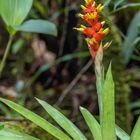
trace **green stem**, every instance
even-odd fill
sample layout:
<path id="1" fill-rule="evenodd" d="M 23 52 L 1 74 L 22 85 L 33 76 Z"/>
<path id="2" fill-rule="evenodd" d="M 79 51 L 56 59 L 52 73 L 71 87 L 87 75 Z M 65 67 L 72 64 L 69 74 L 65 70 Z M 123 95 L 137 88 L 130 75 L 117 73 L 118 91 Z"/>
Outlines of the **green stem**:
<path id="1" fill-rule="evenodd" d="M 0 65 L 0 79 L 2 74 L 2 73 L 5 66 L 6 61 L 9 54 L 10 48 L 13 40 L 13 36 L 10 36 L 9 40 L 8 41 L 4 55 Z"/>

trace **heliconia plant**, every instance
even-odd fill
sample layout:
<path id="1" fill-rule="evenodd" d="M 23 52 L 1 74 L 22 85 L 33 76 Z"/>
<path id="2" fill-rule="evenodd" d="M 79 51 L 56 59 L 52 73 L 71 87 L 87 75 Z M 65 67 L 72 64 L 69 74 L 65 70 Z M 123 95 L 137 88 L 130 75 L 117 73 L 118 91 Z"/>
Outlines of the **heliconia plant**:
<path id="1" fill-rule="evenodd" d="M 109 32 L 108 28 L 104 30 L 103 27 L 104 22 L 100 22 L 100 18 L 101 14 L 100 13 L 103 8 L 104 7 L 100 4 L 97 6 L 94 0 L 85 0 L 85 6 L 81 6 L 84 11 L 84 15 L 79 15 L 89 24 L 90 28 L 82 25 L 80 28 L 74 28 L 81 31 L 87 36 L 87 43 L 90 49 L 90 52 L 95 65 L 96 85 L 98 95 L 99 111 L 99 121 L 86 109 L 80 106 L 81 113 L 84 118 L 87 125 L 92 135 L 94 140 L 117 140 L 117 137 L 122 140 L 140 140 L 140 117 L 138 120 L 130 136 L 118 126 L 115 123 L 115 90 L 114 83 L 111 70 L 111 64 L 110 64 L 106 74 L 104 74 L 103 59 L 103 50 L 107 48 L 110 43 L 103 45 L 102 46 L 101 39 Z M 38 115 L 27 109 L 13 102 L 6 99 L 0 98 L 0 101 L 19 113 L 23 116 L 42 128 L 59 140 L 89 140 L 72 122 L 56 109 L 50 105 L 46 102 L 36 98 L 36 99 L 46 111 L 61 128 L 58 128 L 50 123 L 46 120 Z M 34 140 L 37 138 L 31 137 L 24 134 L 22 139 L 19 138 L 18 135 L 3 128 L 0 131 L 0 138 L 2 135 L 2 140 L 9 140 L 8 136 L 10 133 L 11 139 L 13 136 L 14 139 L 27 140 L 30 138 Z M 7 131 L 8 135 L 5 135 Z"/>

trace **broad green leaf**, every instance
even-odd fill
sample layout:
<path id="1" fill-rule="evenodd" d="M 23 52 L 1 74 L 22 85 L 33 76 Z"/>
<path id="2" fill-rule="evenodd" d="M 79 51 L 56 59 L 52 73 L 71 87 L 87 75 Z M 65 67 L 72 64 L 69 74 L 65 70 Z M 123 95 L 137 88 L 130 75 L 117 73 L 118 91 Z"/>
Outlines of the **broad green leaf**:
<path id="1" fill-rule="evenodd" d="M 45 130 L 49 133 L 53 135 L 55 137 L 60 140 L 71 140 L 71 138 L 70 138 L 66 135 L 60 130 L 41 117 L 40 116 L 25 108 L 11 101 L 1 98 L 0 97 L 0 101 L 7 105 L 8 106 L 22 115 L 26 118 L 30 120 L 31 121 Z"/>
<path id="2" fill-rule="evenodd" d="M 124 60 L 123 58 L 124 64 L 128 64 L 129 61 L 133 53 L 134 47 L 134 42 L 138 35 L 139 34 L 138 27 L 140 23 L 140 12 L 138 12 L 133 19 L 129 27 L 126 38 L 123 45 L 122 56 L 124 56 Z"/>
<path id="3" fill-rule="evenodd" d="M 140 117 L 139 117 L 137 122 L 136 123 L 136 124 L 132 133 L 131 136 L 130 140 L 140 140 Z"/>
<path id="4" fill-rule="evenodd" d="M 21 133 L 8 129 L 1 129 L 0 132 L 0 140 L 40 140 L 37 138 L 35 138 L 29 135 Z"/>
<path id="5" fill-rule="evenodd" d="M 98 122 L 97 121 L 88 110 L 82 107 L 80 107 L 80 110 L 89 128 L 95 140 L 102 140 L 101 132 L 101 128 Z"/>
<path id="6" fill-rule="evenodd" d="M 116 126 L 116 134 L 118 137 L 119 138 L 121 139 L 119 140 L 130 140 L 130 138 L 128 134 L 118 126 Z"/>
<path id="7" fill-rule="evenodd" d="M 13 28 L 17 31 L 31 32 L 36 33 L 41 33 L 50 35 L 57 36 L 57 30 L 55 24 L 53 24 L 53 23 L 46 20 L 31 20 L 24 22 L 22 25 L 16 26 Z"/>
<path id="8" fill-rule="evenodd" d="M 54 120 L 68 133 L 69 133 L 70 136 L 75 140 L 87 140 L 87 139 L 75 125 L 62 114 L 57 110 L 46 102 L 39 99 L 36 100 L 43 106 L 43 107 Z"/>
<path id="9" fill-rule="evenodd" d="M 111 63 L 110 65 L 107 72 L 105 81 L 104 82 L 102 93 L 102 97 L 101 95 L 102 101 L 102 111 L 100 115 L 101 115 L 101 123 L 102 139 L 105 140 L 116 140 L 115 125 L 115 104 L 114 97 L 115 99 L 114 94 L 114 82 L 112 76 L 111 67 Z"/>
<path id="10" fill-rule="evenodd" d="M 7 26 L 11 26 L 12 27 L 16 25 L 20 25 L 24 20 L 28 14 L 32 6 L 33 0 L 0 0 L 0 11 L 1 15 Z"/>

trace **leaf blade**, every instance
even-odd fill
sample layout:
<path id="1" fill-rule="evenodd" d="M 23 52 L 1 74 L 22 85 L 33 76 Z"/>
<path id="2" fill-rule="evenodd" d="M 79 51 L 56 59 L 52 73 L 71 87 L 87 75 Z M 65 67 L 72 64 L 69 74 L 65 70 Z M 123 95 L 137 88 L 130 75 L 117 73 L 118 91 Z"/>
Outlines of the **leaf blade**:
<path id="1" fill-rule="evenodd" d="M 39 139 L 29 135 L 21 133 L 8 129 L 4 129 L 6 128 L 0 130 L 0 139 L 3 140 L 10 140 L 8 139 L 13 140 L 39 140 Z"/>
<path id="2" fill-rule="evenodd" d="M 102 101 L 102 107 L 101 120 L 101 124 L 102 136 L 103 140 L 116 140 L 115 125 L 115 104 L 114 97 L 115 99 L 114 94 L 114 83 L 111 70 L 111 63 L 110 65 L 107 72 L 105 81 L 104 82 L 102 93 L 102 97 L 101 95 Z"/>
<path id="3" fill-rule="evenodd" d="M 72 135 L 70 136 L 74 138 L 72 139 L 79 140 L 87 140 L 87 139 L 75 125 L 70 121 L 62 114 L 54 108 L 51 106 L 46 102 L 36 98 L 37 100 L 43 107 L 54 120 L 66 131 L 68 131 L 66 132 L 70 134 L 68 135 Z"/>
<path id="4" fill-rule="evenodd" d="M 130 138 L 128 134 L 118 126 L 116 124 L 116 134 L 118 137 L 119 138 L 122 140 L 130 140 Z"/>
<path id="5" fill-rule="evenodd" d="M 138 28 L 140 21 L 140 12 L 138 12 L 135 16 L 130 24 L 127 34 L 127 36 L 123 44 L 122 55 L 123 56 L 124 56 L 123 62 L 125 63 L 123 64 L 128 64 L 128 63 L 131 58 L 134 48 L 134 44 L 133 44 L 135 40 L 138 35 L 139 31 L 138 33 Z"/>
<path id="6" fill-rule="evenodd" d="M 33 2 L 33 0 L 0 0 L 0 12 L 3 19 L 7 26 L 12 26 L 12 27 L 16 25 L 20 25 L 26 17 L 28 14 L 32 6 Z"/>
<path id="7" fill-rule="evenodd" d="M 1 98 L 0 99 L 1 103 L 2 102 L 11 108 L 19 113 L 26 118 L 33 122 L 37 125 L 39 126 L 51 134 L 55 137 L 59 139 L 60 140 L 71 140 L 71 138 L 70 138 L 66 135 L 60 130 L 41 117 L 38 115 L 23 107 L 11 101 Z"/>
<path id="8" fill-rule="evenodd" d="M 36 33 L 41 33 L 50 35 L 57 36 L 57 31 L 56 27 L 53 23 L 46 20 L 42 20 L 38 19 L 39 20 L 29 20 L 25 22 L 21 25 L 20 26 L 16 26 L 13 28 L 17 31 L 31 32 Z"/>
<path id="9" fill-rule="evenodd" d="M 139 117 L 134 128 L 132 133 L 131 136 L 130 140 L 139 140 L 140 138 L 140 117 Z"/>
<path id="10" fill-rule="evenodd" d="M 82 107 L 80 107 L 80 110 L 89 128 L 95 140 L 102 140 L 101 132 L 101 128 L 98 122 L 97 121 L 91 114 L 88 110 Z"/>

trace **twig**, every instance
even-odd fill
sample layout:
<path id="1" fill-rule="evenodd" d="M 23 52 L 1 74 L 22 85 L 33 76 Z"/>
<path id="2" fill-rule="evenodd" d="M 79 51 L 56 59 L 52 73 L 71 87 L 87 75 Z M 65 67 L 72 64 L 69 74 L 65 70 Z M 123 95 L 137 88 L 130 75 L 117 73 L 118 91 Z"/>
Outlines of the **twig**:
<path id="1" fill-rule="evenodd" d="M 24 120 L 26 119 L 18 119 L 10 118 L 0 117 L 0 122 L 19 122 Z"/>
<path id="2" fill-rule="evenodd" d="M 62 36 L 60 42 L 60 47 L 58 55 L 61 56 L 63 52 L 64 48 L 64 44 L 67 32 L 68 16 L 69 12 L 69 11 L 66 7 L 70 6 L 69 5 L 69 0 L 66 0 L 65 10 L 64 17 L 64 22 Z"/>
<path id="3" fill-rule="evenodd" d="M 9 54 L 10 48 L 13 40 L 13 36 L 10 36 L 9 40 L 7 44 L 6 49 L 4 55 L 0 64 L 0 79 L 2 74 L 2 73 L 6 63 L 7 58 Z"/>
<path id="4" fill-rule="evenodd" d="M 93 62 L 93 60 L 89 60 L 89 62 L 85 65 L 74 79 L 69 85 L 63 92 L 62 95 L 61 95 L 56 103 L 57 105 L 61 104 L 61 103 L 67 95 L 72 89 L 80 79 L 83 74 L 87 71 L 92 64 Z"/>

